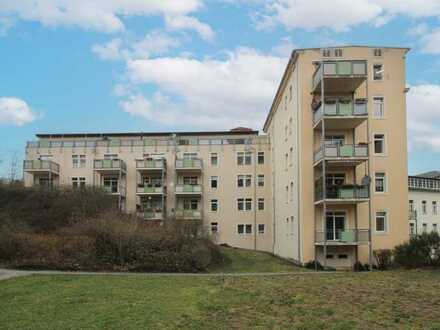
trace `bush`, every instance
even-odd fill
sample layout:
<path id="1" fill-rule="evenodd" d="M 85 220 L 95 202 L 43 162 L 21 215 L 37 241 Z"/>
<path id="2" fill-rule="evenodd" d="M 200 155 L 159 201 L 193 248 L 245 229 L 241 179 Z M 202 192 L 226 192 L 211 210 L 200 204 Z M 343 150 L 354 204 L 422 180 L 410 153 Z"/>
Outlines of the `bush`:
<path id="1" fill-rule="evenodd" d="M 376 265 L 378 270 L 386 270 L 390 268 L 392 264 L 392 251 L 388 249 L 382 249 L 378 250 L 373 250 L 373 255 L 376 261 Z"/>
<path id="2" fill-rule="evenodd" d="M 362 264 L 361 262 L 357 261 L 354 265 L 353 269 L 355 270 L 353 271 L 360 272 L 369 271 L 370 269 L 369 265 L 367 264 Z"/>
<path id="3" fill-rule="evenodd" d="M 317 261 L 312 260 L 304 264 L 304 267 L 308 269 L 316 270 L 320 271 L 324 270 L 324 267 L 319 263 L 321 262 Z"/>
<path id="4" fill-rule="evenodd" d="M 406 268 L 438 267 L 440 267 L 440 235 L 436 232 L 432 232 L 430 233 L 425 233 L 413 237 L 407 242 L 398 246 L 394 250 L 394 259 L 395 263 Z"/>

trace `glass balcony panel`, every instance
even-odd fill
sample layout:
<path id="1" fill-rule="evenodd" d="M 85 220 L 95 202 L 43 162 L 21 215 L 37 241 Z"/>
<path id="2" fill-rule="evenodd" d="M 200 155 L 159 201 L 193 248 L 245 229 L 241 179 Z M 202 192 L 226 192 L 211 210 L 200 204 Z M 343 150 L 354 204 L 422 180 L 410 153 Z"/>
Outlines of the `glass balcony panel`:
<path id="1" fill-rule="evenodd" d="M 324 63 L 324 75 L 335 75 L 337 74 L 337 70 L 336 63 Z M 320 80 L 320 77 L 319 78 Z"/>
<path id="2" fill-rule="evenodd" d="M 353 74 L 356 75 L 366 75 L 366 63 L 362 62 L 353 62 Z"/>
<path id="3" fill-rule="evenodd" d="M 341 62 L 337 62 L 337 70 L 336 70 L 338 75 L 351 75 L 352 73 L 352 69 L 351 62 L 345 61 L 339 61 Z"/>
<path id="4" fill-rule="evenodd" d="M 338 114 L 342 116 L 351 116 L 353 113 L 352 109 L 352 104 L 351 100 L 340 100 L 338 104 L 339 112 Z"/>
<path id="5" fill-rule="evenodd" d="M 354 147 L 351 145 L 343 145 L 339 147 L 340 155 L 342 157 L 353 157 L 354 155 Z"/>
<path id="6" fill-rule="evenodd" d="M 328 115 L 337 115 L 337 102 L 334 100 L 326 100 L 325 103 L 325 114 Z"/>

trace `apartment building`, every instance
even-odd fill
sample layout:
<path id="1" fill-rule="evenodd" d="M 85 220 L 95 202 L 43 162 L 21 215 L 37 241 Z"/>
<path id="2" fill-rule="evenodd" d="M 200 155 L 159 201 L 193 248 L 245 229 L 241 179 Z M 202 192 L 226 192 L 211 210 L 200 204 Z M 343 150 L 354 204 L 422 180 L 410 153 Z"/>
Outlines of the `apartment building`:
<path id="1" fill-rule="evenodd" d="M 272 175 L 274 202 L 274 253 L 301 263 L 316 259 L 322 264 L 335 267 L 348 267 L 358 260 L 363 263 L 371 262 L 372 250 L 391 248 L 408 239 L 407 214 L 401 203 L 408 198 L 407 175 L 405 57 L 408 49 L 400 48 L 351 46 L 326 49 L 300 49 L 293 51 L 264 126 L 271 143 Z"/>
<path id="2" fill-rule="evenodd" d="M 356 261 L 371 262 L 372 250 L 392 248 L 408 238 L 407 211 L 402 206 L 408 199 L 407 178 L 405 56 L 409 49 L 401 48 L 350 46 L 327 49 L 301 49 L 293 50 L 264 126 L 265 136 L 244 128 L 221 132 L 213 132 L 37 135 L 38 141 L 27 143 L 24 175 L 26 184 L 93 185 L 101 186 L 114 196 L 121 208 L 151 221 L 170 219 L 177 221 L 200 221 L 217 242 L 239 247 L 269 251 L 299 263 L 317 260 L 322 264 L 340 268 L 352 267 Z"/>
<path id="3" fill-rule="evenodd" d="M 416 235 L 425 232 L 432 232 L 430 231 L 440 232 L 440 214 L 439 210 L 440 198 L 440 172 L 435 171 L 408 177 L 409 197 L 409 235 Z"/>
<path id="4" fill-rule="evenodd" d="M 269 142 L 266 136 L 260 136 L 257 131 L 240 128 L 223 132 L 144 133 L 74 134 L 37 134 L 38 140 L 27 143 L 24 165 L 24 185 L 61 185 L 77 187 L 87 185 L 100 186 L 114 197 L 120 208 L 130 213 L 136 213 L 145 220 L 158 223 L 168 218 L 177 221 L 195 221 L 201 223 L 216 242 L 244 248 L 272 251 L 272 210 Z"/>

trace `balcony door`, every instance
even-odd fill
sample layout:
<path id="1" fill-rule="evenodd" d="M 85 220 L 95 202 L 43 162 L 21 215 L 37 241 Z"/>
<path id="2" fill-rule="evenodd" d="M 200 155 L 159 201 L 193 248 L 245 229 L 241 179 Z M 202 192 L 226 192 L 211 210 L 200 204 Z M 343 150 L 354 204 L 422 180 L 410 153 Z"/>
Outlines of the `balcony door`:
<path id="1" fill-rule="evenodd" d="M 326 213 L 326 226 L 327 240 L 330 241 L 336 241 L 341 239 L 341 232 L 345 231 L 346 220 L 346 216 L 345 212 L 336 212 L 332 211 Z"/>

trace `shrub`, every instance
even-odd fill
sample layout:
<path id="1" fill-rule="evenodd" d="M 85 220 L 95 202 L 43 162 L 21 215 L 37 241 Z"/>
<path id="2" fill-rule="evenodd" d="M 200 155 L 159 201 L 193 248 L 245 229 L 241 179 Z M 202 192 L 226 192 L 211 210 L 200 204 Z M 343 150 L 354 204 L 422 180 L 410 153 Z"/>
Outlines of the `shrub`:
<path id="1" fill-rule="evenodd" d="M 413 237 L 407 242 L 398 246 L 394 250 L 394 259 L 397 264 L 406 268 L 436 267 L 440 267 L 440 235 L 436 232 L 432 232 L 430 233 L 425 233 Z"/>
<path id="2" fill-rule="evenodd" d="M 321 262 L 317 261 L 312 260 L 304 264 L 304 267 L 308 269 L 312 269 L 315 270 L 315 269 L 320 271 L 324 270 L 324 267 L 319 263 Z"/>
<path id="3" fill-rule="evenodd" d="M 353 267 L 354 271 L 358 272 L 369 271 L 370 269 L 369 265 L 367 264 L 362 264 L 361 262 L 357 261 L 354 265 Z"/>
<path id="4" fill-rule="evenodd" d="M 380 250 L 375 250 L 373 251 L 373 255 L 376 261 L 376 265 L 378 270 L 386 270 L 390 268 L 392 264 L 392 251 L 388 249 L 378 249 Z"/>

